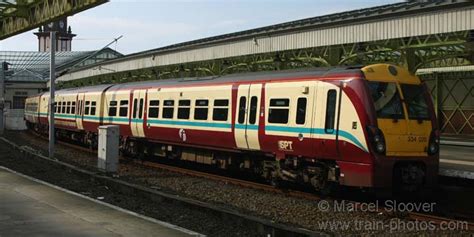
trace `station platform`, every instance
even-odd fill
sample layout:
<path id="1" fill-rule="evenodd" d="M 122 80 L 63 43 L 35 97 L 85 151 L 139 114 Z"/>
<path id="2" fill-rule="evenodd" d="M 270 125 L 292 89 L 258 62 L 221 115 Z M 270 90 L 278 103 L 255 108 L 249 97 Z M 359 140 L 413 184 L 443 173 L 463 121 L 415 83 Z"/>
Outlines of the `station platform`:
<path id="1" fill-rule="evenodd" d="M 440 175 L 444 176 L 453 177 L 465 178 L 470 179 L 474 179 L 474 146 L 447 145 L 441 145 L 440 150 Z"/>
<path id="2" fill-rule="evenodd" d="M 149 218 L 106 204 L 91 199 L 16 173 L 0 166 L 0 237 L 13 236 L 121 236 L 200 236 L 197 233 L 166 223 Z"/>
<path id="3" fill-rule="evenodd" d="M 474 147 L 474 135 L 442 135 L 440 139 L 441 146 L 442 145 L 462 146 L 465 146 Z"/>

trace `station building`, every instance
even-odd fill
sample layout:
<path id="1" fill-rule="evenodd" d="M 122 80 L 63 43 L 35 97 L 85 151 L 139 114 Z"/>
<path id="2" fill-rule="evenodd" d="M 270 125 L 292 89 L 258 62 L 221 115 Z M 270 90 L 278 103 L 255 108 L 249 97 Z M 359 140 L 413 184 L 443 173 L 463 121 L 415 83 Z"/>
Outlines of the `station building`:
<path id="1" fill-rule="evenodd" d="M 38 51 L 0 51 L 0 62 L 6 62 L 9 68 L 4 68 L 5 72 L 5 114 L 6 128 L 11 130 L 26 129 L 23 119 L 25 102 L 26 98 L 48 90 L 47 84 L 49 80 L 50 68 L 50 41 L 49 36 L 51 31 L 58 32 L 56 44 L 56 71 L 58 75 L 72 69 L 79 68 L 92 64 L 118 58 L 124 55 L 110 48 L 106 48 L 95 51 L 72 51 L 72 40 L 76 35 L 72 33 L 71 27 L 68 27 L 66 18 L 40 27 L 38 32 L 34 33 L 38 38 Z"/>

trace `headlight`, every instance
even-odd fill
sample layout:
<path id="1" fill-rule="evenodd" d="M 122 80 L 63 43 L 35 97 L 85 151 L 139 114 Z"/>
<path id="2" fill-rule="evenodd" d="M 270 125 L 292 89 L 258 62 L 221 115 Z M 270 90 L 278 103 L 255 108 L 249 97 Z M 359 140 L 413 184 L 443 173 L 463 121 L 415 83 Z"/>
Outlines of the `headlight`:
<path id="1" fill-rule="evenodd" d="M 376 145 L 377 152 L 382 153 L 385 151 L 385 144 L 381 142 L 378 142 Z"/>
<path id="2" fill-rule="evenodd" d="M 436 144 L 437 143 L 431 143 L 429 146 L 429 151 L 431 154 L 435 154 L 437 152 L 438 148 Z"/>
<path id="3" fill-rule="evenodd" d="M 435 130 L 431 132 L 430 137 L 428 148 L 428 154 L 431 155 L 437 154 L 439 151 L 439 131 L 437 130 Z"/>
<path id="4" fill-rule="evenodd" d="M 367 128 L 369 137 L 371 140 L 372 146 L 376 152 L 380 154 L 384 154 L 386 149 L 386 146 L 384 136 L 381 130 L 376 127 L 372 126 L 368 126 Z"/>

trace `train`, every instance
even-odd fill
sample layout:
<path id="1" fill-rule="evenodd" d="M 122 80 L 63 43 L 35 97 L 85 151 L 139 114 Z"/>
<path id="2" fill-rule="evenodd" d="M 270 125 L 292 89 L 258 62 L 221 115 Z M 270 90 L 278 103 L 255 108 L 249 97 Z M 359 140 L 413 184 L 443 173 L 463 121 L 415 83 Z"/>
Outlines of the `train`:
<path id="1" fill-rule="evenodd" d="M 431 97 L 426 86 L 418 77 L 402 67 L 384 63 L 355 67 L 317 68 L 298 70 L 244 73 L 210 77 L 183 78 L 93 86 L 58 90 L 55 94 L 54 111 L 55 136 L 96 148 L 98 141 L 98 127 L 105 125 L 118 125 L 120 130 L 120 151 L 130 157 L 161 159 L 172 159 L 212 166 L 219 169 L 253 173 L 275 185 L 286 182 L 309 185 L 317 191 L 323 191 L 335 186 L 375 189 L 405 188 L 409 190 L 436 186 L 439 166 L 439 130 Z M 27 98 L 25 105 L 25 119 L 28 128 L 41 133 L 48 133 L 50 96 L 48 92 Z"/>

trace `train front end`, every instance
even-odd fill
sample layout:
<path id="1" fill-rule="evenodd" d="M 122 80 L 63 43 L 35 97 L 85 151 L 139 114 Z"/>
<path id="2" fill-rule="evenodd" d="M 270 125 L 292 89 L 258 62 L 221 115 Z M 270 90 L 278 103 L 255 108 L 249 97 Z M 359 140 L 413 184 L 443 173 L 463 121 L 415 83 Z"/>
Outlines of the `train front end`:
<path id="1" fill-rule="evenodd" d="M 406 69 L 388 64 L 377 64 L 362 68 L 366 81 L 367 88 L 371 103 L 369 111 L 373 122 L 367 126 L 367 136 L 373 160 L 374 187 L 389 187 L 411 191 L 432 187 L 436 185 L 439 165 L 439 130 L 437 125 L 435 113 L 431 97 L 426 87 L 417 76 L 409 73 Z"/>

